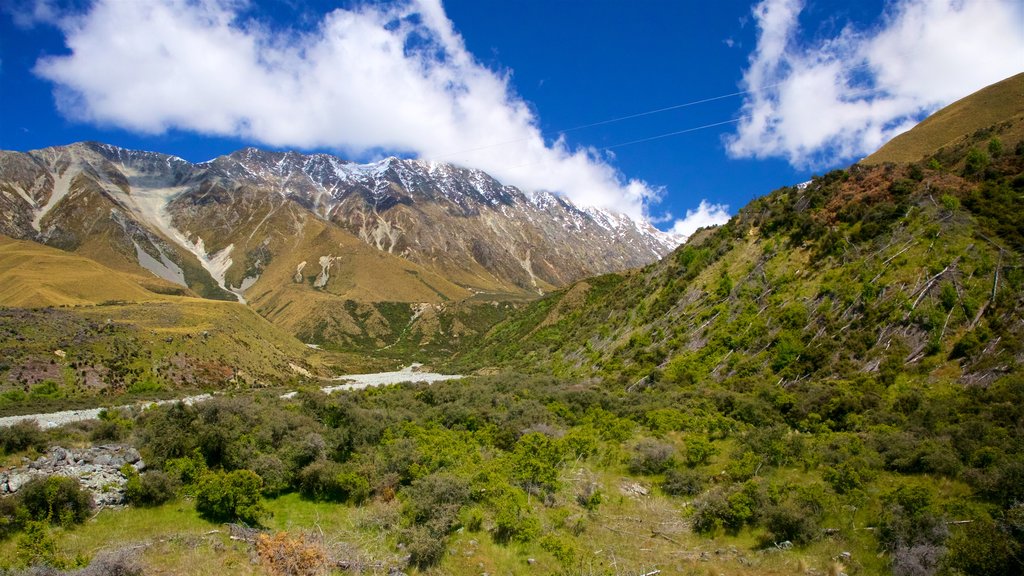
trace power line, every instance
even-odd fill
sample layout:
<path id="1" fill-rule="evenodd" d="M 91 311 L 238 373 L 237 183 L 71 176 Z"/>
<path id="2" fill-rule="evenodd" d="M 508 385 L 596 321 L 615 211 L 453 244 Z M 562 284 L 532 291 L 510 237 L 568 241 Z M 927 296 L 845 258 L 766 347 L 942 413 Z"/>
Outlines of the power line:
<path id="1" fill-rule="evenodd" d="M 591 123 L 558 130 L 550 131 L 556 133 L 562 133 L 580 130 L 587 128 L 610 124 L 627 120 L 661 113 L 697 105 L 766 90 L 780 84 L 773 84 L 754 90 L 745 90 L 687 102 L 670 106 L 603 120 Z M 530 139 L 530 137 L 515 139 L 433 156 L 437 159 L 445 158 L 525 141 Z M 687 130 L 692 131 L 700 128 Z"/>
<path id="2" fill-rule="evenodd" d="M 739 117 L 735 119 L 712 123 L 653 136 L 597 148 L 598 151 L 603 151 L 665 138 L 678 135 L 724 125 L 737 123 L 752 117 L 748 115 Z M 518 168 L 535 166 L 543 163 L 541 162 L 531 162 L 512 166 L 509 168 Z"/>
<path id="3" fill-rule="evenodd" d="M 660 139 L 723 125 L 737 123 L 752 117 L 748 115 L 740 117 L 735 119 L 718 122 L 662 134 L 617 144 L 607 146 L 599 148 L 599 150 L 607 150 Z"/>
<path id="4" fill-rule="evenodd" d="M 583 125 L 556 131 L 562 133 L 609 124 L 630 119 L 646 116 L 710 102 L 761 91 L 780 85 L 781 84 L 772 84 L 756 90 L 746 90 L 703 99 L 638 113 L 628 115 Z"/>

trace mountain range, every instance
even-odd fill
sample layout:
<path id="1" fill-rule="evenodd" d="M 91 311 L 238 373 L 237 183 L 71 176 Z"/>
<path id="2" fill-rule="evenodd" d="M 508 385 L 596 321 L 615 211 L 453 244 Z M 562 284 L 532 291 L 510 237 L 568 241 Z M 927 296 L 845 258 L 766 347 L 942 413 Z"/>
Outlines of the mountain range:
<path id="1" fill-rule="evenodd" d="M 440 163 L 390 158 L 362 165 L 324 154 L 306 155 L 249 148 L 199 164 L 164 154 L 127 150 L 91 141 L 25 153 L 0 151 L 0 233 L 14 239 L 30 240 L 82 256 L 121 272 L 148 292 L 240 301 L 307 342 L 326 346 L 382 348 L 404 334 L 420 334 L 416 344 L 437 341 L 438 316 L 450 316 L 452 308 L 476 310 L 479 303 L 527 299 L 590 275 L 634 267 L 656 260 L 672 249 L 680 240 L 622 215 L 595 209 L 581 209 L 562 197 L 545 192 L 528 193 L 500 183 L 483 172 Z M 445 335 L 455 337 L 475 331 L 458 319 Z M 38 293 L 33 305 L 57 304 Z"/>

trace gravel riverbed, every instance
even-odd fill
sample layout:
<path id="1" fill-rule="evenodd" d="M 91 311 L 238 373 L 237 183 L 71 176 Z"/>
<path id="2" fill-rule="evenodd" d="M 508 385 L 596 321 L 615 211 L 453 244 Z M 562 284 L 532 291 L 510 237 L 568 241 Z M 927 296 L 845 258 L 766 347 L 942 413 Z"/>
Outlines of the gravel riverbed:
<path id="1" fill-rule="evenodd" d="M 361 389 L 369 387 L 395 384 L 405 382 L 433 382 L 463 378 L 463 375 L 451 375 L 419 371 L 421 364 L 414 364 L 398 371 L 337 376 L 331 380 L 346 383 L 320 388 L 324 392 L 329 394 L 336 391 Z M 55 428 L 69 423 L 98 418 L 99 414 L 104 408 L 93 408 L 91 409 L 71 410 L 50 413 L 0 417 L 0 427 L 7 427 L 24 420 L 35 420 L 41 428 Z M 213 395 L 203 394 L 176 399 L 113 407 L 113 409 L 145 408 L 149 406 L 171 404 L 179 401 L 189 405 L 210 399 Z M 297 393 L 289 392 L 280 397 L 284 399 L 293 398 Z"/>

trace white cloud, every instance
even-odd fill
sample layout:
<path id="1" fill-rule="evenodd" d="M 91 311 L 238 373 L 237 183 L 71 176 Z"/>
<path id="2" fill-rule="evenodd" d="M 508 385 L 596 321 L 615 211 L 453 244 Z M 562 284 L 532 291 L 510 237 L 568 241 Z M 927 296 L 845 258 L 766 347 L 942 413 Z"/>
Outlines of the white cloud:
<path id="1" fill-rule="evenodd" d="M 727 139 L 728 152 L 735 157 L 783 157 L 799 168 L 821 166 L 866 155 L 938 108 L 1024 69 L 1024 4 L 1016 0 L 893 0 L 875 28 L 860 31 L 849 25 L 832 38 L 803 40 L 798 18 L 803 7 L 803 0 L 764 0 L 754 7 L 753 14 L 759 30 L 758 43 L 744 76 L 743 86 L 752 92 L 744 104 L 736 133 Z"/>
<path id="2" fill-rule="evenodd" d="M 730 219 L 727 205 L 717 204 L 709 204 L 706 200 L 702 200 L 697 209 L 687 210 L 685 217 L 681 219 L 676 219 L 669 233 L 685 237 L 689 237 L 699 228 L 724 224 Z"/>
<path id="3" fill-rule="evenodd" d="M 35 73 L 55 83 L 59 108 L 68 118 L 155 135 L 175 128 L 206 135 L 235 136 L 277 147 L 328 148 L 349 156 L 365 156 L 376 151 L 399 152 L 481 168 L 501 180 L 528 190 L 547 190 L 563 193 L 577 204 L 612 209 L 642 220 L 658 194 L 643 181 L 627 179 L 593 148 L 573 149 L 561 140 L 546 145 L 532 109 L 511 88 L 508 76 L 483 66 L 471 56 L 438 0 L 412 0 L 332 11 L 313 32 L 275 31 L 240 17 L 236 0 L 96 0 L 86 11 L 59 19 L 70 54 L 40 59 Z"/>
<path id="4" fill-rule="evenodd" d="M 0 9 L 8 13 L 16 27 L 23 29 L 30 29 L 39 24 L 44 24 L 54 21 L 57 17 L 58 10 L 55 5 L 55 0 L 10 0 L 9 4 Z"/>

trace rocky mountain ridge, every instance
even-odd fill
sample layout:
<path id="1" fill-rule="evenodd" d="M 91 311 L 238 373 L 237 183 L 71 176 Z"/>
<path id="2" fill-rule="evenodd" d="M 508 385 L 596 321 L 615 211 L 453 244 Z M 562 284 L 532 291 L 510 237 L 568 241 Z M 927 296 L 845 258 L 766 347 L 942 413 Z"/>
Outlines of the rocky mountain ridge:
<path id="1" fill-rule="evenodd" d="M 355 164 L 327 154 L 304 155 L 293 152 L 270 152 L 249 148 L 196 165 L 165 154 L 127 150 L 100 143 L 81 143 L 25 153 L 0 152 L 0 233 L 84 253 L 107 264 L 116 259 L 122 267 L 143 267 L 159 277 L 209 297 L 238 298 L 254 285 L 271 258 L 291 258 L 290 269 L 329 258 L 321 282 L 326 282 L 334 255 L 327 244 L 323 254 L 291 256 L 275 236 L 295 238 L 311 219 L 335 233 L 348 233 L 377 250 L 405 259 L 468 291 L 521 294 L 543 292 L 588 275 L 639 266 L 653 261 L 675 246 L 676 240 L 647 225 L 600 210 L 578 208 L 565 199 L 546 192 L 531 194 L 501 184 L 483 172 L 441 163 L 391 158 L 368 164 Z M 105 243 L 95 236 L 109 236 Z"/>

